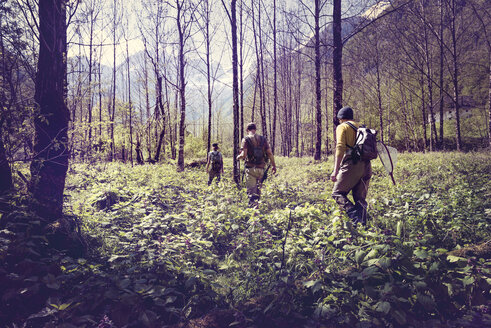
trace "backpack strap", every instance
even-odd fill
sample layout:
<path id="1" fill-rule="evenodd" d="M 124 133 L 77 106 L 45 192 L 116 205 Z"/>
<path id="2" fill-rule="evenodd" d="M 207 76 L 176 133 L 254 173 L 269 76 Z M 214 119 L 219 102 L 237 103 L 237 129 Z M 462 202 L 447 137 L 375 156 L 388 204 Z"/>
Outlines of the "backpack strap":
<path id="1" fill-rule="evenodd" d="M 344 123 L 348 124 L 353 130 L 354 128 L 355 132 L 358 130 L 353 124 L 347 121 L 347 122 Z"/>
<path id="2" fill-rule="evenodd" d="M 355 145 L 352 147 L 347 144 L 345 145 L 348 147 L 352 149 L 355 147 L 358 142 L 358 128 L 353 124 L 348 121 L 346 122 L 344 122 L 348 125 L 354 130 L 356 134 L 355 137 Z"/>

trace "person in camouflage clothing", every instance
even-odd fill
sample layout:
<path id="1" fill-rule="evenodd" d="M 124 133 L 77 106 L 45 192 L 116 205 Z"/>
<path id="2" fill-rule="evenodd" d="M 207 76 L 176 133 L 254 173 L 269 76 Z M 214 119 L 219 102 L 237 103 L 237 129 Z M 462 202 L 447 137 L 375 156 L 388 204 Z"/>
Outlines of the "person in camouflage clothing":
<path id="1" fill-rule="evenodd" d="M 213 151 L 211 151 L 208 155 L 207 164 L 206 169 L 209 175 L 208 185 L 211 185 L 212 181 L 216 178 L 216 182 L 218 185 L 218 183 L 221 179 L 221 175 L 224 171 L 223 168 L 223 157 L 221 153 L 220 151 L 219 153 L 219 148 L 217 143 L 215 143 L 211 146 L 213 146 Z"/>

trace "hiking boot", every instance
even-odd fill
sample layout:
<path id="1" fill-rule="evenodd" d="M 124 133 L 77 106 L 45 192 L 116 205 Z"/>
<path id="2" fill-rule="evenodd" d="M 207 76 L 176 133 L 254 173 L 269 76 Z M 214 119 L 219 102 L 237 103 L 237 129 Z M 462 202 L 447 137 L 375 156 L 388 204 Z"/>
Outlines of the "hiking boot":
<path id="1" fill-rule="evenodd" d="M 359 203 L 356 203 L 355 206 L 351 207 L 350 209 L 346 211 L 346 213 L 349 218 L 353 220 L 353 223 L 357 224 L 359 223 L 365 226 L 368 221 L 372 219 L 366 210 L 365 206 Z"/>

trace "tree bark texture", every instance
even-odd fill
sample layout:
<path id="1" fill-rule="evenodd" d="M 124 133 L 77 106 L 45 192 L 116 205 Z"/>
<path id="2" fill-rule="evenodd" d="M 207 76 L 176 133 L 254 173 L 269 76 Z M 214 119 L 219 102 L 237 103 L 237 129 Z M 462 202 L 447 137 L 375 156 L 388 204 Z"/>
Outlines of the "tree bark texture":
<path id="1" fill-rule="evenodd" d="M 233 79 L 233 114 L 234 126 L 233 149 L 233 174 L 235 183 L 239 186 L 240 180 L 240 175 L 238 166 L 238 162 L 236 159 L 238 155 L 239 135 L 239 96 L 238 73 L 238 52 L 237 31 L 236 8 L 236 0 L 231 0 L 231 21 L 232 43 L 232 57 Z"/>
<path id="2" fill-rule="evenodd" d="M 35 99 L 39 107 L 39 114 L 34 118 L 35 129 L 34 158 L 31 164 L 31 179 L 30 190 L 34 199 L 34 209 L 39 215 L 53 221 L 62 215 L 64 188 L 69 156 L 67 131 L 69 118 L 69 113 L 64 100 L 64 88 L 66 69 L 66 51 L 67 47 L 66 34 L 66 0 L 39 0 L 39 34 L 40 42 L 38 66 L 35 87 Z"/>
<path id="3" fill-rule="evenodd" d="M 277 104 L 278 100 L 277 87 L 277 48 L 276 41 L 277 43 L 276 20 L 276 0 L 273 0 L 273 58 L 274 82 L 273 91 L 274 95 L 273 106 L 273 124 L 271 140 L 272 144 L 272 152 L 275 153 L 276 139 L 277 114 Z"/>
<path id="4" fill-rule="evenodd" d="M 320 27 L 319 23 L 320 19 L 320 0 L 315 0 L 314 18 L 315 18 L 315 82 L 316 104 L 315 103 L 316 111 L 315 109 L 316 132 L 315 147 L 314 160 L 321 160 L 322 129 L 322 122 L 321 99 L 321 70 L 320 47 Z"/>
<path id="5" fill-rule="evenodd" d="M 183 2 L 179 1 L 176 1 L 177 5 L 177 24 L 179 36 L 179 85 L 180 107 L 179 137 L 178 167 L 178 171 L 184 171 L 184 154 L 185 132 L 186 101 L 185 92 L 186 85 L 185 82 L 185 62 L 184 53 L 185 39 L 183 22 L 182 20 Z"/>
<path id="6" fill-rule="evenodd" d="M 456 4 L 455 0 L 451 0 L 451 6 L 452 16 L 451 25 L 452 47 L 452 60 L 453 68 L 452 77 L 452 81 L 454 89 L 454 101 L 455 117 L 456 139 L 456 145 L 457 151 L 461 151 L 461 143 L 460 114 L 460 108 L 459 99 L 460 95 L 459 86 L 459 67 L 457 49 L 457 39 L 456 32 L 457 27 L 456 24 L 457 16 L 456 18 L 457 12 Z"/>
<path id="7" fill-rule="evenodd" d="M 210 23 L 210 16 L 209 18 L 210 11 L 210 7 L 208 1 L 209 0 L 205 0 L 206 11 L 205 15 L 206 23 L 205 29 L 206 47 L 206 55 L 207 77 L 207 89 L 208 111 L 208 122 L 207 145 L 207 154 L 210 152 L 211 148 L 212 124 L 212 100 L 211 77 L 211 62 L 210 57 L 211 53 L 210 42 L 211 44 L 209 27 Z"/>
<path id="8" fill-rule="evenodd" d="M 337 117 L 338 111 L 342 108 L 343 96 L 343 88 L 342 65 L 342 52 L 343 48 L 342 37 L 341 32 L 342 34 L 341 5 L 341 0 L 333 0 L 333 47 L 334 45 L 333 54 L 333 82 L 334 86 L 333 103 L 333 120 L 334 130 L 333 128 L 334 139 L 335 141 L 335 133 L 336 127 L 339 123 Z"/>
<path id="9" fill-rule="evenodd" d="M 440 12 L 440 16 L 439 37 L 440 41 L 439 42 L 439 48 L 440 52 L 439 57 L 440 75 L 439 76 L 439 96 L 440 100 L 439 107 L 439 115 L 440 123 L 439 128 L 440 132 L 439 139 L 439 148 L 442 149 L 444 148 L 443 137 L 444 121 L 444 59 L 445 61 L 444 54 L 443 34 L 444 30 L 444 13 L 443 0 L 439 0 Z"/>
<path id="10" fill-rule="evenodd" d="M 491 52 L 490 50 L 489 67 L 489 81 L 488 100 L 488 115 L 489 113 L 488 122 L 488 129 L 489 147 L 490 151 L 491 149 Z"/>
<path id="11" fill-rule="evenodd" d="M 3 126 L 3 119 L 0 123 L 0 195 L 5 192 L 12 190 L 13 186 L 11 169 L 7 159 L 6 150 L 4 146 L 2 134 Z"/>

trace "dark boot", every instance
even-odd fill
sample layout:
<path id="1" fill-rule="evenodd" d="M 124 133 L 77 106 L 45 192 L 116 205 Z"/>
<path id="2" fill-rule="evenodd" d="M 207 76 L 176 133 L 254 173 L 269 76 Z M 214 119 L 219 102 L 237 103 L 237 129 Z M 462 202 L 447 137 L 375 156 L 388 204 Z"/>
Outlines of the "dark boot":
<path id="1" fill-rule="evenodd" d="M 347 211 L 347 215 L 352 219 L 355 224 L 361 223 L 364 227 L 368 221 L 368 220 L 372 220 L 366 209 L 366 206 L 362 205 L 361 203 L 357 202 L 354 207 L 353 207 Z"/>

